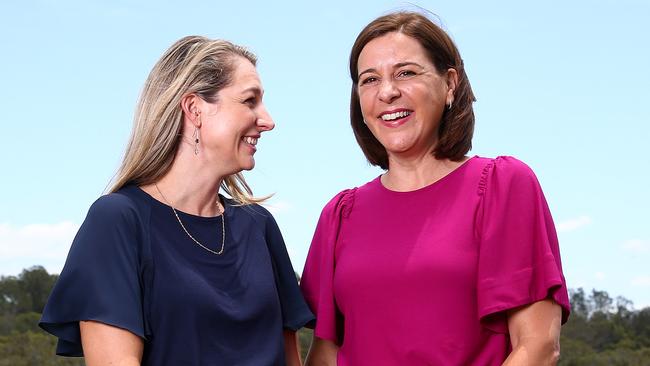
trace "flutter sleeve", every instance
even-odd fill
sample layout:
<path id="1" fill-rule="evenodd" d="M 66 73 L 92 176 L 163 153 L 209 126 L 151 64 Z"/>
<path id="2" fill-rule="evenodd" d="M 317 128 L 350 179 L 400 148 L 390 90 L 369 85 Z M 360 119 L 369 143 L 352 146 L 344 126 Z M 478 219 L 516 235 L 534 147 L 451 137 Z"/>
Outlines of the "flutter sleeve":
<path id="1" fill-rule="evenodd" d="M 566 322 L 570 311 L 567 289 L 562 270 L 558 240 L 551 214 L 541 188 L 535 175 L 527 165 L 512 157 L 499 157 L 491 162 L 485 167 L 479 188 L 479 193 L 482 197 L 479 224 L 480 240 L 477 295 L 479 315 L 481 323 L 491 330 L 502 333 L 507 333 L 507 310 L 545 299 L 554 299 L 562 308 L 562 323 Z"/>
<path id="2" fill-rule="evenodd" d="M 277 223 L 271 214 L 267 211 L 264 212 L 267 217 L 266 224 L 266 238 L 267 244 L 272 261 L 276 285 L 280 301 L 284 328 L 296 331 L 315 318 L 305 302 L 304 298 L 300 291 L 297 278 L 289 257 L 286 246 Z"/>
<path id="3" fill-rule="evenodd" d="M 139 266 L 140 249 L 138 243 L 141 239 L 138 233 L 138 217 L 131 200 L 121 194 L 112 194 L 99 198 L 91 207 L 86 218 L 74 239 L 63 269 L 46 304 L 39 326 L 59 338 L 57 346 L 57 354 L 65 356 L 83 356 L 79 326 L 79 321 L 92 320 L 125 329 L 143 338 L 144 334 L 142 295 Z"/>
<path id="4" fill-rule="evenodd" d="M 342 218 L 348 214 L 353 204 L 355 189 L 342 191 L 331 200 L 324 208 L 319 219 L 311 244 L 301 279 L 301 287 L 306 300 L 316 317 L 316 323 L 311 325 L 314 329 L 315 336 L 340 344 L 340 335 L 342 331 L 340 327 L 340 318 L 334 296 L 333 287 L 333 282 L 335 266 L 335 260 L 334 253 Z"/>

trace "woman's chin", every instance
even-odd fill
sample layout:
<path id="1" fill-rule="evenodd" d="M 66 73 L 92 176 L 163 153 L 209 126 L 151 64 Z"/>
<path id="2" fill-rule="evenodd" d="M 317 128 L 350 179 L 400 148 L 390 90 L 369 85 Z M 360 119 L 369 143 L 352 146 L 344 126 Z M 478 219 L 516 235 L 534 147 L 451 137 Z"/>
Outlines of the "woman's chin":
<path id="1" fill-rule="evenodd" d="M 254 158 L 251 157 L 250 161 L 246 162 L 241 165 L 241 170 L 244 171 L 248 171 L 252 170 L 255 166 L 255 162 Z"/>
<path id="2" fill-rule="evenodd" d="M 389 154 L 398 154 L 396 155 L 402 154 L 407 152 L 413 148 L 413 144 L 405 142 L 406 141 L 392 141 L 382 145 L 386 150 Z"/>

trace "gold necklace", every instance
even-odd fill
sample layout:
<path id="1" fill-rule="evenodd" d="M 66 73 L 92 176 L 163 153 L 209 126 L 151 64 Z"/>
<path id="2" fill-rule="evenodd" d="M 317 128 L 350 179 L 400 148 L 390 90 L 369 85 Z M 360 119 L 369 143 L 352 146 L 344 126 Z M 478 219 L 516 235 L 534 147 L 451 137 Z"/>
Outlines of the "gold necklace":
<path id="1" fill-rule="evenodd" d="M 213 250 L 207 247 L 200 242 L 191 235 L 182 222 L 174 207 L 173 207 L 162 193 L 156 183 L 154 184 L 158 192 L 166 203 L 171 207 L 174 214 L 183 230 L 189 237 L 191 239 L 198 245 L 202 248 L 209 252 L 217 255 L 221 255 L 224 251 L 225 239 L 225 220 L 224 216 L 225 210 L 220 214 L 222 226 L 222 241 L 220 250 L 218 251 Z"/>

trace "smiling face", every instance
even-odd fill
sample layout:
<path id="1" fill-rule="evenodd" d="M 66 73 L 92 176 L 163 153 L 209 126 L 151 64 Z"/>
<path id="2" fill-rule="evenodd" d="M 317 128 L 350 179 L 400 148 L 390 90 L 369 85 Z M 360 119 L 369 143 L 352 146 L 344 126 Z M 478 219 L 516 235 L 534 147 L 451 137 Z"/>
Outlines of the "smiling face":
<path id="1" fill-rule="evenodd" d="M 368 127 L 377 140 L 383 145 L 389 156 L 419 157 L 432 152 L 436 144 L 439 124 L 446 106 L 453 96 L 455 70 L 445 70 L 444 76 L 439 73 L 418 41 L 401 33 L 391 32 L 367 43 L 358 57 L 358 93 L 361 110 Z"/>
<path id="2" fill-rule="evenodd" d="M 238 56 L 233 62 L 234 68 L 232 83 L 218 92 L 216 104 L 203 101 L 199 105 L 201 125 L 200 131 L 202 147 L 202 151 L 210 162 L 214 162 L 226 174 L 232 174 L 253 168 L 255 164 L 254 155 L 257 149 L 256 145 L 263 131 L 268 131 L 274 128 L 274 124 L 262 101 L 263 92 L 262 85 L 254 65 L 249 61 Z"/>

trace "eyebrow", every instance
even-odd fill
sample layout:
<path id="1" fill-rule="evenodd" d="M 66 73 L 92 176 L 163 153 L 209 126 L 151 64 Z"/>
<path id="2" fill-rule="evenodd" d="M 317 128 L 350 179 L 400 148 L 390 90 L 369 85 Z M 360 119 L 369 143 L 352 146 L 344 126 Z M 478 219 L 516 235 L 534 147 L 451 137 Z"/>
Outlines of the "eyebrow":
<path id="1" fill-rule="evenodd" d="M 245 89 L 240 93 L 243 94 L 244 94 L 248 92 L 252 92 L 256 95 L 263 95 L 264 93 L 264 91 L 258 87 L 256 86 L 252 86 L 254 87 L 249 87 Z"/>
<path id="2" fill-rule="evenodd" d="M 422 68 L 420 69 L 424 69 L 425 68 L 421 65 L 415 62 L 409 61 L 404 61 L 406 62 L 401 62 L 394 65 L 394 68 L 400 68 L 406 66 L 416 66 Z M 369 68 L 360 73 L 359 73 L 357 77 L 360 78 L 363 74 L 368 73 L 377 72 L 377 70 L 373 68 Z"/>

